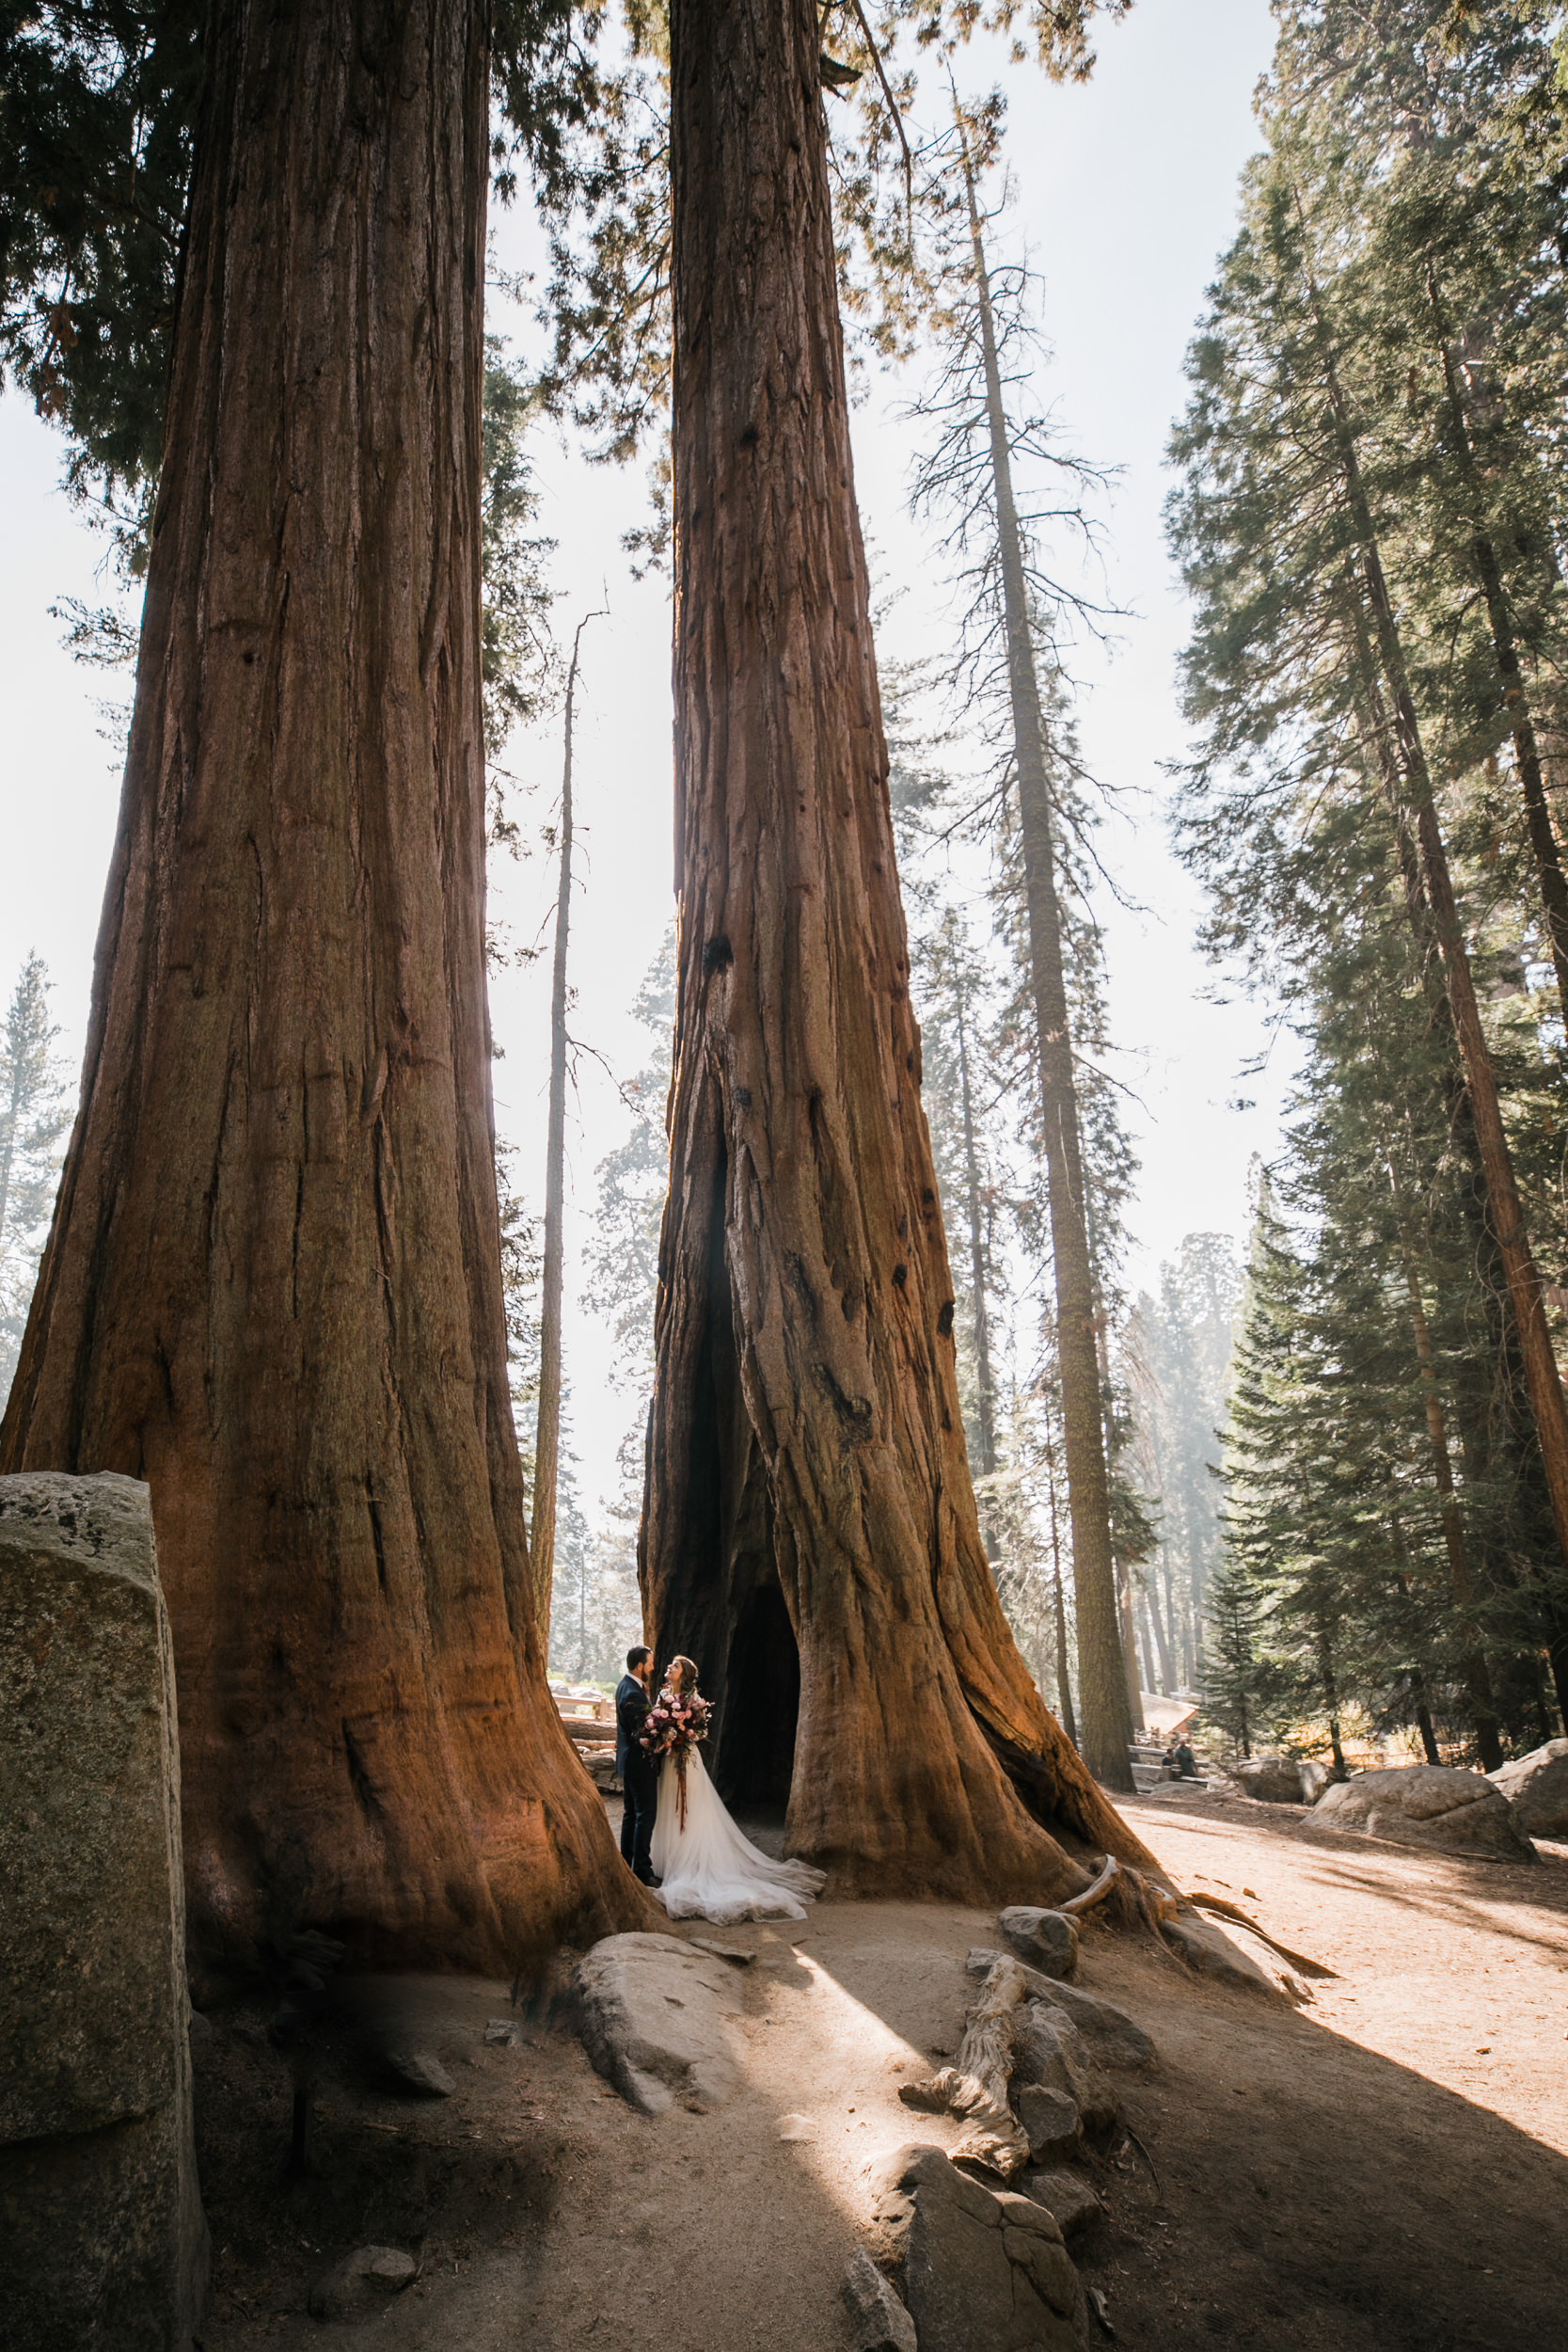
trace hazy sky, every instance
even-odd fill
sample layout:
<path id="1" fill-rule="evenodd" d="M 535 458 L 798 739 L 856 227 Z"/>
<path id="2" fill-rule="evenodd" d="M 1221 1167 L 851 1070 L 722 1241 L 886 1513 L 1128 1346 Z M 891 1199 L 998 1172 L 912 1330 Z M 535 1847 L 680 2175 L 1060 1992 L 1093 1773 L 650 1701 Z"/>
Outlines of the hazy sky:
<path id="1" fill-rule="evenodd" d="M 1217 256 L 1232 235 L 1238 171 L 1258 142 L 1250 99 L 1273 45 L 1264 0 L 1142 0 L 1124 24 L 1102 30 L 1096 78 L 1085 87 L 1053 87 L 1024 68 L 1011 72 L 1008 148 L 1019 197 L 1014 223 L 1045 283 L 1045 329 L 1056 355 L 1048 380 L 1066 436 L 1085 456 L 1123 469 L 1107 518 L 1111 594 L 1132 612 L 1110 658 L 1088 657 L 1080 730 L 1094 771 L 1133 796 L 1104 839 L 1109 863 L 1144 916 L 1105 906 L 1113 1013 L 1144 1169 L 1132 1215 L 1135 1281 L 1149 1281 L 1187 1231 L 1243 1232 L 1245 1170 L 1251 1153 L 1274 1150 L 1287 1059 L 1282 1044 L 1263 1079 L 1238 1085 L 1239 1066 L 1267 1041 L 1259 1009 L 1206 1001 L 1212 977 L 1192 950 L 1196 899 L 1167 851 L 1160 764 L 1182 748 L 1173 673 L 1184 618 L 1161 536 L 1164 439 L 1184 398 L 1181 359 Z M 20 958 L 35 946 L 50 964 L 63 1052 L 80 1058 L 92 954 L 118 796 L 118 763 L 96 706 L 117 685 L 71 662 L 46 607 L 63 595 L 103 602 L 102 544 L 57 491 L 61 446 L 14 394 L 0 400 L 0 510 L 7 527 L 0 591 L 0 707 L 4 707 L 4 856 L 0 860 L 0 982 L 8 993 Z M 641 503 L 641 478 L 591 468 L 545 437 L 536 449 L 546 531 L 557 540 L 558 628 L 608 600 L 610 614 L 587 632 L 577 754 L 577 803 L 587 834 L 573 943 L 576 1033 L 629 1076 L 645 1054 L 626 1009 L 673 912 L 668 603 L 662 580 L 631 581 L 618 542 Z M 946 623 L 928 548 L 903 515 L 911 436 L 896 416 L 899 388 L 874 381 L 854 420 L 862 517 L 888 578 L 910 581 L 887 649 L 908 654 L 940 647 Z M 518 1145 L 517 1179 L 542 1198 L 547 960 L 493 985 L 499 1128 Z M 603 1336 L 570 1304 L 565 1346 L 586 1501 L 607 1488 L 633 1402 L 606 1396 Z M 626 1120 L 608 1081 L 587 1070 L 570 1142 L 574 1248 L 593 1204 L 594 1162 L 624 1134 Z M 493 875 L 493 906 L 519 942 L 534 939 L 554 885 L 538 857 Z M 560 747 L 549 731 L 515 746 L 509 765 L 538 783 L 533 816 L 543 818 L 559 780 Z M 499 257 L 513 268 L 531 254 L 526 221 L 514 215 L 498 223 Z M 529 347 L 535 331 L 525 312 L 503 310 L 491 323 Z"/>

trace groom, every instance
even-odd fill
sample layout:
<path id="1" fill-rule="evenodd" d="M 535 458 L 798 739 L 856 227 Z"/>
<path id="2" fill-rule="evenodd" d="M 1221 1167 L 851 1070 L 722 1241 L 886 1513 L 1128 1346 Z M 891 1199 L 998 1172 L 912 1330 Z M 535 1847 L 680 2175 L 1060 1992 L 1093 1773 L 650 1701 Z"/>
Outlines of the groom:
<path id="1" fill-rule="evenodd" d="M 622 1855 L 641 1883 L 655 1884 L 651 1861 L 651 1846 L 657 1801 L 657 1776 L 652 1760 L 639 1742 L 650 1705 L 649 1686 L 653 1669 L 653 1654 L 646 1646 L 637 1645 L 627 1651 L 626 1670 L 616 1692 L 617 1747 L 615 1767 L 624 1789 L 624 1805 L 620 1845 Z"/>

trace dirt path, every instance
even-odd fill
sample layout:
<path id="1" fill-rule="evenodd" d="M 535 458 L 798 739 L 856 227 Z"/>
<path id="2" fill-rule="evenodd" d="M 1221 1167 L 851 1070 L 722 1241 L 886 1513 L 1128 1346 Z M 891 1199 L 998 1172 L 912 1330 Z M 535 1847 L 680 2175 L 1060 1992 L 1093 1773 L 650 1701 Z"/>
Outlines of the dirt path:
<path id="1" fill-rule="evenodd" d="M 743 2090 L 721 2109 L 647 2122 L 605 2090 L 568 2031 L 534 2032 L 517 2048 L 485 2048 L 485 2019 L 509 2015 L 507 1987 L 451 1978 L 396 1987 L 412 2026 L 459 2080 L 453 2097 L 417 2104 L 387 2094 L 340 2033 L 324 2060 L 312 2178 L 280 2181 L 291 2084 L 277 2058 L 235 2036 L 261 2013 L 239 2011 L 198 2044 L 203 2182 L 220 2259 L 205 2352 L 316 2344 L 402 2352 L 611 2352 L 651 2328 L 662 2352 L 842 2352 L 848 2343 L 837 2281 L 868 2220 L 870 2160 L 912 2137 L 952 2144 L 957 2128 L 901 2107 L 896 2086 L 958 2039 L 968 1947 L 995 1940 L 994 1917 L 944 1906 L 838 1904 L 826 1899 L 800 1931 L 741 1930 L 758 1960 L 736 1975 L 744 2013 L 735 2032 Z M 1306 1827 L 1292 1810 L 1185 1797 L 1135 1801 L 1136 1824 L 1181 1886 L 1230 1894 L 1278 1937 L 1340 1971 L 1306 2011 L 1194 1979 L 1163 1951 L 1101 1932 L 1085 1939 L 1083 1980 L 1145 2023 L 1164 2054 L 1158 2076 L 1123 2084 L 1128 2118 L 1159 2176 L 1132 2147 L 1092 2167 L 1106 2210 L 1078 2249 L 1086 2277 L 1104 2290 L 1119 2344 L 1139 2352 L 1186 2352 L 1205 2339 L 1275 2352 L 1543 2352 L 1568 2337 L 1560 2308 L 1568 2239 L 1568 1851 L 1527 1870 L 1417 1854 Z M 324 2326 L 305 2315 L 308 2284 L 342 2249 L 370 2241 L 404 2247 L 423 2261 L 420 2282 L 373 2321 Z M 784 2115 L 803 2116 L 805 2137 L 780 2140 Z"/>

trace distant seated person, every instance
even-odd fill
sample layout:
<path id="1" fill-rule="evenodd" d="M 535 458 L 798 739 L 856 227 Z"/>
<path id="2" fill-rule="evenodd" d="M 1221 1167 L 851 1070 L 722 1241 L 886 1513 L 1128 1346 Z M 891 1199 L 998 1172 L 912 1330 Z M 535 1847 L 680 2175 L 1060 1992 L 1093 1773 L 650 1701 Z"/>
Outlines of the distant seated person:
<path id="1" fill-rule="evenodd" d="M 1176 1776 L 1180 1779 L 1197 1779 L 1199 1775 L 1196 1761 L 1193 1751 L 1184 1738 L 1175 1750 Z"/>
<path id="2" fill-rule="evenodd" d="M 1169 1745 L 1162 1756 L 1162 1769 L 1167 1778 L 1176 1778 L 1180 1775 L 1177 1758 L 1177 1752 L 1174 1745 Z"/>

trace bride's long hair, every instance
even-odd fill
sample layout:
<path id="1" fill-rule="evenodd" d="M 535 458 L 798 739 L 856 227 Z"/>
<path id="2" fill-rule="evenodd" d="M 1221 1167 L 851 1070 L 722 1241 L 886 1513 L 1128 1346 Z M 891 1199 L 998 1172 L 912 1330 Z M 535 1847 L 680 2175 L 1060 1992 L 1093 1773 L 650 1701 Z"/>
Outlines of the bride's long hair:
<path id="1" fill-rule="evenodd" d="M 693 1661 L 684 1655 L 678 1655 L 672 1659 L 666 1671 L 665 1682 L 681 1696 L 689 1696 L 695 1693 L 698 1680 L 697 1669 Z M 677 1672 L 680 1678 L 676 1681 Z"/>

